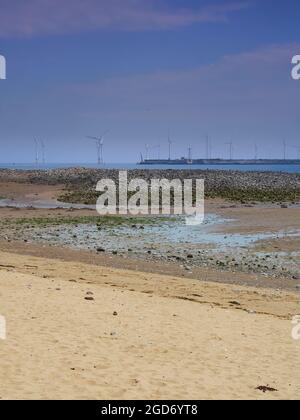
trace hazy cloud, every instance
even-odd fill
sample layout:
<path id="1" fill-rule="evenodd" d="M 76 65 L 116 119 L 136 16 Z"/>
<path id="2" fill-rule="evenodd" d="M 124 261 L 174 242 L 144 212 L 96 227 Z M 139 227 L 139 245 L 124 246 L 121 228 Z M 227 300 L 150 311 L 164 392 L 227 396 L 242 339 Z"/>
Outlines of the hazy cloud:
<path id="1" fill-rule="evenodd" d="M 62 161 L 75 160 L 93 160 L 94 145 L 86 140 L 85 135 L 94 135 L 106 129 L 111 129 L 105 148 L 106 159 L 112 161 L 131 161 L 138 158 L 138 152 L 142 151 L 146 142 L 153 145 L 162 143 L 162 156 L 167 156 L 167 135 L 170 128 L 174 142 L 174 155 L 179 156 L 185 154 L 187 144 L 192 144 L 195 155 L 205 155 L 205 136 L 208 132 L 213 138 L 214 156 L 228 156 L 228 147 L 224 145 L 230 138 L 235 143 L 235 157 L 253 157 L 255 141 L 259 146 L 259 155 L 273 158 L 282 156 L 282 139 L 287 139 L 289 146 L 299 144 L 298 136 L 299 126 L 299 93 L 300 83 L 291 78 L 291 57 L 300 51 L 300 44 L 294 44 L 269 46 L 240 54 L 224 56 L 210 65 L 179 71 L 169 71 L 120 77 L 109 77 L 90 82 L 67 85 L 48 86 L 28 94 L 20 93 L 11 113 L 11 107 L 2 106 L 2 139 L 6 135 L 14 140 L 7 148 L 15 159 L 16 150 L 20 150 L 20 159 L 23 159 L 24 149 L 14 146 L 21 143 L 25 132 L 33 148 L 32 130 L 48 140 L 49 147 L 48 156 L 50 160 L 50 144 L 53 154 L 51 159 L 58 160 L 57 150 Z M 295 156 L 295 148 L 289 147 L 288 152 L 290 157 Z"/>
<path id="2" fill-rule="evenodd" d="M 152 106 L 158 113 L 171 111 L 171 113 L 177 112 L 182 115 L 183 111 L 194 113 L 199 111 L 206 113 L 210 111 L 214 113 L 218 110 L 227 116 L 231 106 L 233 112 L 240 114 L 245 111 L 246 115 L 250 110 L 255 113 L 265 107 L 265 112 L 268 113 L 268 106 L 274 107 L 273 98 L 278 96 L 278 107 L 285 109 L 290 97 L 296 98 L 296 85 L 291 77 L 291 58 L 300 48 L 300 44 L 289 44 L 285 45 L 275 45 L 240 54 L 224 56 L 214 63 L 193 69 L 180 71 L 169 71 L 125 77 L 109 78 L 93 83 L 84 84 L 71 87 L 74 93 L 96 99 L 97 97 L 103 104 L 103 111 L 122 109 L 125 103 L 126 114 L 130 109 L 138 111 Z"/>
<path id="3" fill-rule="evenodd" d="M 161 30 L 178 28 L 197 23 L 208 22 L 226 21 L 230 13 L 241 10 L 249 6 L 245 1 L 235 1 L 224 4 L 213 3 L 209 6 L 201 6 L 197 8 L 174 8 L 169 6 L 165 0 L 41 0 L 2 0 L 0 14 L 0 37 L 21 36 L 54 35 L 104 29 L 127 30 Z"/>

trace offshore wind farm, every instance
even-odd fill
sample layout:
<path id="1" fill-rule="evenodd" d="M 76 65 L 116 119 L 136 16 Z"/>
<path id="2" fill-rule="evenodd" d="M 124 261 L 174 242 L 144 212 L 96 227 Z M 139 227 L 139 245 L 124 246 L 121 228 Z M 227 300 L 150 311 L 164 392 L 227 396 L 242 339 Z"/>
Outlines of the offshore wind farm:
<path id="1" fill-rule="evenodd" d="M 216 145 L 212 143 L 211 137 L 207 136 L 206 141 L 201 142 L 201 149 L 193 144 L 186 143 L 186 155 L 179 157 L 174 157 L 175 153 L 173 149 L 174 143 L 169 134 L 167 143 L 145 144 L 145 152 L 140 154 L 140 160 L 136 161 L 133 153 L 131 161 L 118 160 L 118 155 L 110 152 L 114 145 L 106 136 L 110 130 L 106 130 L 99 136 L 85 136 L 85 143 L 91 151 L 91 160 L 73 161 L 75 160 L 63 161 L 51 160 L 51 154 L 46 152 L 51 152 L 53 157 L 54 149 L 48 147 L 46 140 L 39 137 L 34 137 L 32 162 L 0 162 L 0 169 L 32 170 L 36 169 L 44 170 L 70 168 L 119 169 L 152 169 L 197 170 L 205 170 L 244 171 L 279 172 L 300 173 L 300 146 L 283 141 L 282 157 L 273 158 L 263 156 L 263 152 L 259 150 L 257 143 L 253 144 L 253 157 L 235 157 L 239 152 L 232 140 L 221 144 L 228 147 L 228 151 L 220 151 Z M 86 139 L 91 141 L 86 143 Z M 161 156 L 165 152 L 165 156 Z"/>
<path id="2" fill-rule="evenodd" d="M 211 137 L 207 135 L 206 139 L 195 144 L 195 142 L 190 143 L 186 140 L 186 146 L 180 144 L 181 151 L 186 149 L 186 153 L 180 154 L 174 151 L 176 144 L 169 134 L 166 142 L 145 144 L 145 151 L 140 153 L 140 161 L 135 160 L 135 153 L 129 161 L 118 160 L 119 156 L 115 150 L 114 142 L 106 138 L 110 130 L 105 130 L 98 136 L 85 136 L 84 140 L 87 148 L 91 150 L 91 160 L 74 161 L 74 160 L 62 161 L 51 160 L 51 156 L 56 155 L 56 149 L 48 147 L 48 141 L 39 137 L 33 137 L 32 162 L 0 162 L 0 169 L 25 169 L 29 170 L 36 169 L 46 170 L 50 169 L 75 168 L 132 169 L 191 169 L 204 169 L 251 171 L 274 171 L 300 173 L 300 146 L 295 142 L 283 140 L 281 157 L 267 156 L 259 147 L 257 142 L 253 143 L 253 154 L 249 153 L 241 157 L 240 150 L 232 140 L 227 142 L 213 144 Z"/>
<path id="3" fill-rule="evenodd" d="M 172 158 L 171 149 L 173 143 L 169 135 L 168 140 L 168 158 L 161 158 L 160 155 L 161 145 L 153 146 L 152 150 L 159 150 L 158 157 L 149 157 L 150 146 L 146 144 L 146 152 L 145 156 L 141 153 L 140 165 L 177 165 L 236 165 L 300 165 L 300 146 L 290 145 L 284 140 L 283 143 L 283 154 L 282 158 L 263 158 L 258 156 L 258 147 L 256 143 L 254 145 L 254 154 L 253 158 L 234 158 L 234 143 L 231 141 L 224 144 L 229 147 L 229 158 L 214 157 L 212 155 L 212 143 L 210 137 L 207 135 L 206 144 L 206 157 L 199 157 L 193 158 L 193 149 L 190 144 L 187 148 L 187 155 L 182 157 Z M 297 158 L 288 158 L 287 151 L 289 147 L 293 151 L 293 155 L 297 150 Z"/>

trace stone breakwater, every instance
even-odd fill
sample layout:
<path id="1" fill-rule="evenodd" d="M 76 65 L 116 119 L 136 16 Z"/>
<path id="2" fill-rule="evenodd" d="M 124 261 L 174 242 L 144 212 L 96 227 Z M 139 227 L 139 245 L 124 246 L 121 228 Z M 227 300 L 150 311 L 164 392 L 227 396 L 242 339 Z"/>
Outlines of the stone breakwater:
<path id="1" fill-rule="evenodd" d="M 173 170 L 175 169 L 157 170 L 150 169 L 148 170 L 128 170 L 128 179 L 137 178 L 148 180 L 155 178 L 178 179 L 197 178 L 205 180 L 206 196 L 212 198 L 216 197 L 238 201 L 249 201 L 300 202 L 300 174 L 296 173 L 295 174 L 276 172 L 250 172 L 211 170 Z M 66 191 L 62 198 L 66 201 L 93 204 L 97 196 L 95 190 L 95 185 L 100 179 L 107 178 L 115 180 L 117 185 L 120 170 L 73 168 L 66 169 L 38 170 L 25 171 L 4 169 L 0 170 L 0 181 L 5 182 L 11 181 L 23 183 L 41 184 L 48 185 L 65 185 Z"/>

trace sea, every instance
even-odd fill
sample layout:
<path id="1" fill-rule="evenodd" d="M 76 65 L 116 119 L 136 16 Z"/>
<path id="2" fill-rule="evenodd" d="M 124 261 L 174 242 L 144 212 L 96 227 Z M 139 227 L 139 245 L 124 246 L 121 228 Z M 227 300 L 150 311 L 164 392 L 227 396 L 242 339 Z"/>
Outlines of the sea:
<path id="1" fill-rule="evenodd" d="M 36 165 L 34 164 L 0 163 L 0 169 L 10 169 L 33 170 L 38 169 L 43 170 L 69 168 L 96 168 L 124 170 L 140 169 L 144 169 L 148 170 L 155 169 L 182 170 L 221 170 L 228 171 L 228 170 L 248 172 L 252 171 L 257 172 L 265 172 L 269 171 L 273 172 L 300 173 L 300 165 L 288 164 L 267 165 L 269 164 L 262 165 L 256 164 L 251 165 L 229 164 L 224 165 L 220 164 L 214 165 L 150 165 L 143 165 L 135 163 L 109 163 L 102 165 L 87 163 L 51 163 Z"/>

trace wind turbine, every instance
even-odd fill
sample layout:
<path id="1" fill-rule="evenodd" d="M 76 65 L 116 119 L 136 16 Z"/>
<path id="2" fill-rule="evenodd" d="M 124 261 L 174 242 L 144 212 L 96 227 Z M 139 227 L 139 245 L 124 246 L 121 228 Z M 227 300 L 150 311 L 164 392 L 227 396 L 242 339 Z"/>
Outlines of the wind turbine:
<path id="1" fill-rule="evenodd" d="M 171 151 L 172 143 L 173 143 L 170 137 L 170 133 L 169 132 L 168 139 L 169 153 L 169 162 L 171 159 Z"/>
<path id="2" fill-rule="evenodd" d="M 209 159 L 212 159 L 213 158 L 212 154 L 213 156 L 213 146 L 211 138 L 210 137 L 209 146 Z"/>
<path id="3" fill-rule="evenodd" d="M 188 162 L 191 163 L 192 161 L 192 148 L 191 144 L 188 148 Z"/>
<path id="4" fill-rule="evenodd" d="M 96 141 L 97 155 L 97 157 L 98 165 L 102 165 L 104 162 L 103 158 L 103 154 L 104 136 L 109 132 L 108 130 L 104 132 L 100 137 L 88 136 L 86 137 L 89 139 Z"/>
<path id="5" fill-rule="evenodd" d="M 232 142 L 228 142 L 224 144 L 229 146 L 230 157 L 230 160 L 234 159 L 233 158 L 233 142 L 231 141 Z"/>
<path id="6" fill-rule="evenodd" d="M 146 160 L 150 159 L 149 158 L 149 144 L 147 144 L 145 145 L 146 153 Z"/>
<path id="7" fill-rule="evenodd" d="M 44 166 L 46 161 L 45 158 L 45 142 L 42 140 L 40 141 L 42 153 L 42 162 Z"/>
<path id="8" fill-rule="evenodd" d="M 151 150 L 157 150 L 157 159 L 160 160 L 161 145 L 159 144 L 153 146 L 152 145 Z"/>
<path id="9" fill-rule="evenodd" d="M 287 144 L 286 140 L 283 140 L 283 150 L 284 160 L 286 160 L 287 156 Z"/>
<path id="10" fill-rule="evenodd" d="M 297 158 L 299 161 L 300 157 L 300 146 L 292 146 L 293 148 L 297 150 Z"/>
<path id="11" fill-rule="evenodd" d="M 255 154 L 254 159 L 257 160 L 258 160 L 258 147 L 256 143 L 254 146 L 255 150 Z"/>
<path id="12" fill-rule="evenodd" d="M 38 166 L 39 164 L 39 143 L 37 138 L 34 139 L 35 145 L 35 165 Z"/>
<path id="13" fill-rule="evenodd" d="M 208 160 L 210 157 L 210 139 L 208 134 L 206 137 L 206 159 Z"/>
<path id="14" fill-rule="evenodd" d="M 212 159 L 212 154 L 213 148 L 211 136 L 207 135 L 206 136 L 206 159 L 208 160 Z"/>
<path id="15" fill-rule="evenodd" d="M 160 160 L 161 150 L 161 145 L 159 144 L 157 145 L 158 151 L 158 160 Z"/>

